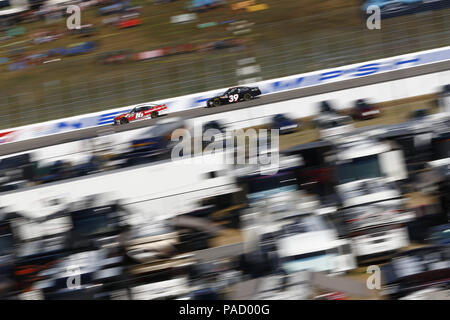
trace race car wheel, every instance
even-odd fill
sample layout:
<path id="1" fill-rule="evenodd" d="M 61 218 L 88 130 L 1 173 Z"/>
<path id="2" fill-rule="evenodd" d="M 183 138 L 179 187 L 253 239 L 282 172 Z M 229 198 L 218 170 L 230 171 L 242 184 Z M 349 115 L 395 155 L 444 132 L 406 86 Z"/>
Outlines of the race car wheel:
<path id="1" fill-rule="evenodd" d="M 215 99 L 214 102 L 214 106 L 217 107 L 221 105 L 221 103 L 220 99 Z"/>
<path id="2" fill-rule="evenodd" d="M 158 112 L 157 111 L 153 111 L 151 114 L 151 117 L 152 119 L 158 117 Z"/>
<path id="3" fill-rule="evenodd" d="M 252 99 L 252 97 L 250 93 L 245 93 L 243 97 L 244 101 L 248 101 Z"/>
<path id="4" fill-rule="evenodd" d="M 124 124 L 128 123 L 128 119 L 126 118 L 121 118 L 120 120 L 120 124 Z"/>

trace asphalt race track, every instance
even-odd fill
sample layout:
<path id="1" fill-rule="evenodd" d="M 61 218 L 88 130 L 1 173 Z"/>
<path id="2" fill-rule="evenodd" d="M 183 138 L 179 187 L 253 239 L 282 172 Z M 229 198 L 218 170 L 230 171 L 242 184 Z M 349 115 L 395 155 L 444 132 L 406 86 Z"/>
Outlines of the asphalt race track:
<path id="1" fill-rule="evenodd" d="M 400 80 L 406 78 L 450 70 L 450 61 L 436 63 L 383 73 L 357 79 L 345 80 L 328 84 L 297 89 L 283 92 L 265 95 L 251 101 L 245 102 L 213 108 L 197 108 L 168 114 L 163 118 L 180 117 L 185 119 L 193 118 L 262 105 L 320 94 L 348 89 L 395 80 Z M 112 126 L 114 125 L 106 125 L 71 131 L 64 133 L 0 145 L 0 156 L 16 153 L 49 146 L 89 138 L 146 127 L 154 124 L 160 119 L 148 119 L 124 125 Z"/>

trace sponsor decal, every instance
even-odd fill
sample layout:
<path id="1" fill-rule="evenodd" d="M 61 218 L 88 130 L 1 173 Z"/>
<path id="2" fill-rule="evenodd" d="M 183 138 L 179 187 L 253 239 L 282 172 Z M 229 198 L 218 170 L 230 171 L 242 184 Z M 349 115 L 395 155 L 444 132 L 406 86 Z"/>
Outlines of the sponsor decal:
<path id="1" fill-rule="evenodd" d="M 0 143 L 10 142 L 11 141 L 8 141 L 12 139 L 14 135 L 12 134 L 16 131 L 7 131 L 5 132 L 1 132 L 0 135 Z"/>
<path id="2" fill-rule="evenodd" d="M 100 125 L 109 124 L 113 122 L 115 117 L 126 113 L 130 111 L 132 109 L 127 109 L 125 110 L 107 113 L 103 114 L 99 116 L 98 117 L 97 125 Z"/>

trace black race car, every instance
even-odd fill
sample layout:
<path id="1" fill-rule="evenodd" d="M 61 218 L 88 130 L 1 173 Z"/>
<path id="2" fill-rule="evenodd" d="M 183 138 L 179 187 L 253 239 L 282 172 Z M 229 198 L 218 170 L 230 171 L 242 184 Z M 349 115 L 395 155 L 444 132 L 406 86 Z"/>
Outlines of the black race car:
<path id="1" fill-rule="evenodd" d="M 234 103 L 242 101 L 247 101 L 252 99 L 261 94 L 261 90 L 257 87 L 234 87 L 229 89 L 221 95 L 211 98 L 207 100 L 207 107 L 216 107 L 222 105 Z"/>

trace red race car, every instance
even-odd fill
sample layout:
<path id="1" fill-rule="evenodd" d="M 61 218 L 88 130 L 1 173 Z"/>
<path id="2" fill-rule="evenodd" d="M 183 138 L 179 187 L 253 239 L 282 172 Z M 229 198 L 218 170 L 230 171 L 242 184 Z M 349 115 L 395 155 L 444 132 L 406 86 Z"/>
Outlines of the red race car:
<path id="1" fill-rule="evenodd" d="M 167 106 L 164 104 L 160 105 L 144 105 L 138 106 L 134 108 L 130 111 L 128 113 L 122 114 L 114 118 L 114 124 L 123 124 L 131 122 L 137 120 L 141 120 L 151 118 L 155 118 L 159 116 L 159 112 L 167 109 Z"/>

